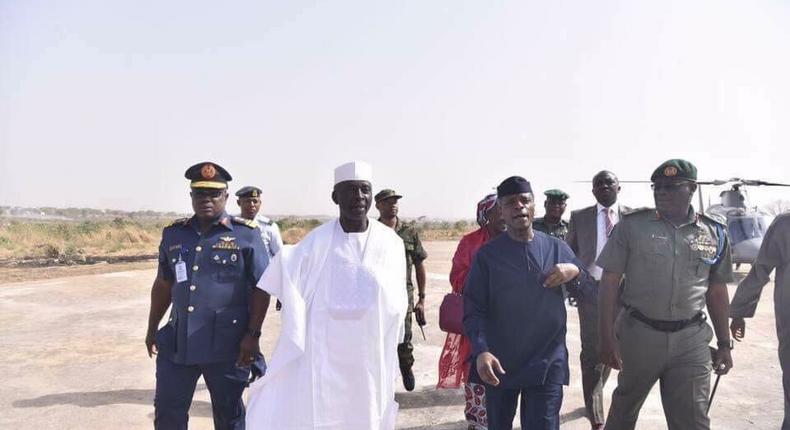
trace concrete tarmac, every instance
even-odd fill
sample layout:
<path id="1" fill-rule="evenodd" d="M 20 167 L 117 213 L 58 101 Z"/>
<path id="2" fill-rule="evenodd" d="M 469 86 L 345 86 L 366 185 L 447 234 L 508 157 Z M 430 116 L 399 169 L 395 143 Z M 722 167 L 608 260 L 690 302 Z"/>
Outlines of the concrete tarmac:
<path id="1" fill-rule="evenodd" d="M 0 285 L 0 376 L 0 429 L 152 429 L 155 364 L 148 357 L 143 343 L 149 305 L 149 292 L 156 270 L 150 269 Z M 721 380 L 711 412 L 713 429 L 779 429 L 783 414 L 782 390 L 772 303 L 773 284 L 769 284 L 763 293 L 756 317 L 747 321 L 747 337 L 734 351 L 735 368 Z M 397 429 L 466 429 L 463 419 L 463 394 L 458 390 L 436 390 L 437 360 L 446 335 L 438 329 L 438 307 L 444 294 L 450 290 L 448 275 L 456 242 L 426 242 L 428 273 L 426 342 L 417 330 L 414 335 L 417 389 L 409 394 L 400 388 L 396 396 L 401 406 Z M 571 359 L 571 383 L 566 389 L 562 411 L 563 430 L 590 429 L 583 412 L 579 365 L 578 318 L 575 309 L 568 309 L 568 346 Z M 200 380 L 190 413 L 190 429 L 212 429 L 210 398 L 204 384 Z M 657 385 L 643 407 L 637 428 L 649 430 L 666 428 Z M 279 316 L 272 308 L 263 329 L 262 348 L 265 354 L 270 355 L 279 330 Z M 607 407 L 616 383 L 616 373 L 606 386 Z"/>

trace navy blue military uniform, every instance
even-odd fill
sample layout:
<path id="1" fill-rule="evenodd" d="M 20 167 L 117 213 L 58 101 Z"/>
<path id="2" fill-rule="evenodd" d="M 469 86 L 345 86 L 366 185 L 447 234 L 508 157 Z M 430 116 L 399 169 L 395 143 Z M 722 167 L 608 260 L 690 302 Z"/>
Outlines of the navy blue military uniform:
<path id="1" fill-rule="evenodd" d="M 202 374 L 211 396 L 215 429 L 244 429 L 245 411 L 241 396 L 250 374 L 250 367 L 236 366 L 240 342 L 248 328 L 250 295 L 270 260 L 255 222 L 238 217 L 232 217 L 223 212 L 213 223 L 208 231 L 201 234 L 199 222 L 196 216 L 178 220 L 164 229 L 159 250 L 158 278 L 171 282 L 171 311 L 168 322 L 156 333 L 157 358 L 155 408 L 155 428 L 160 429 L 186 429 L 189 409 L 198 379 Z M 254 366 L 263 366 L 263 357 L 259 356 Z"/>

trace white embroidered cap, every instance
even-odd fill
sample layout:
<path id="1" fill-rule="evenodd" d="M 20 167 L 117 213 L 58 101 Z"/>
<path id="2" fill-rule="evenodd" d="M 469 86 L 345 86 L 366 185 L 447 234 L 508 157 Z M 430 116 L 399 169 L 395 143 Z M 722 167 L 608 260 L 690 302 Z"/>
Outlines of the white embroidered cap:
<path id="1" fill-rule="evenodd" d="M 346 181 L 355 180 L 372 182 L 372 169 L 371 165 L 363 161 L 352 161 L 338 166 L 334 171 L 334 183 L 335 185 L 341 182 Z"/>

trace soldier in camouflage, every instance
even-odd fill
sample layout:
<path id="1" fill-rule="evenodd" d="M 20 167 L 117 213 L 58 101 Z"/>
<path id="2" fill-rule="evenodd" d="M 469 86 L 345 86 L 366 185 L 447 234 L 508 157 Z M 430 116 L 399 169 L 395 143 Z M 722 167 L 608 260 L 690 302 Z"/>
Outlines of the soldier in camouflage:
<path id="1" fill-rule="evenodd" d="M 399 363 L 405 389 L 411 392 L 415 387 L 415 379 L 412 369 L 414 361 L 412 339 L 412 319 L 414 313 L 418 321 L 424 321 L 424 307 L 426 276 L 426 271 L 423 262 L 427 257 L 427 253 L 423 247 L 416 227 L 412 224 L 402 222 L 398 217 L 398 200 L 403 197 L 391 189 L 384 189 L 375 195 L 376 207 L 380 214 L 379 221 L 395 230 L 404 243 L 406 253 L 407 275 L 406 287 L 408 292 L 408 308 L 405 321 L 405 334 L 403 343 L 398 345 L 398 351 Z M 412 265 L 414 269 L 418 292 L 418 301 L 414 303 L 414 285 L 412 281 Z"/>
<path id="2" fill-rule="evenodd" d="M 544 192 L 546 199 L 544 203 L 545 213 L 545 217 L 535 219 L 532 224 L 534 230 L 540 231 L 562 240 L 565 240 L 569 230 L 569 223 L 561 218 L 566 208 L 566 201 L 570 196 L 563 191 L 558 189 L 552 189 Z"/>

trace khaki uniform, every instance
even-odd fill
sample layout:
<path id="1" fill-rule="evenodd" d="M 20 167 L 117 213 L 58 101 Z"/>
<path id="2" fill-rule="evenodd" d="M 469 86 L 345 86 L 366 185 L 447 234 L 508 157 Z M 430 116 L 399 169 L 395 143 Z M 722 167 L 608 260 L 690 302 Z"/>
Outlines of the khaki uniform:
<path id="1" fill-rule="evenodd" d="M 395 228 L 396 233 L 400 236 L 404 243 L 406 255 L 407 273 L 407 277 L 406 286 L 408 294 L 408 308 L 405 320 L 405 333 L 403 343 L 398 345 L 398 351 L 399 363 L 401 368 L 411 368 L 414 362 L 412 339 L 412 325 L 414 302 L 414 286 L 412 280 L 412 269 L 414 265 L 420 263 L 427 258 L 427 253 L 424 248 L 419 237 L 418 231 L 413 224 L 403 223 L 398 218 L 398 222 Z"/>
<path id="2" fill-rule="evenodd" d="M 723 226 L 708 217 L 690 212 L 688 222 L 676 227 L 660 217 L 655 210 L 643 209 L 625 215 L 617 225 L 596 263 L 606 271 L 624 274 L 626 281 L 620 298 L 624 306 L 616 321 L 615 331 L 622 359 L 622 366 L 606 424 L 608 430 L 634 429 L 640 408 L 654 383 L 660 380 L 662 400 L 669 430 L 710 429 L 710 423 L 706 410 L 710 387 L 711 355 L 708 346 L 713 336 L 713 330 L 699 315 L 706 305 L 706 293 L 710 282 L 732 282 L 732 267 L 729 243 Z M 636 310 L 649 320 L 668 321 L 695 321 L 676 331 L 660 331 L 633 315 Z"/>
<path id="3" fill-rule="evenodd" d="M 544 218 L 536 218 L 532 224 L 533 229 L 545 233 L 562 240 L 565 241 L 568 234 L 569 228 L 569 224 L 566 220 L 562 220 L 557 224 L 550 224 L 546 222 Z"/>
<path id="4" fill-rule="evenodd" d="M 730 313 L 732 318 L 750 318 L 754 316 L 763 287 L 769 282 L 771 273 L 776 269 L 776 276 L 774 290 L 775 319 L 779 350 L 779 358 L 782 371 L 784 394 L 784 418 L 781 430 L 790 430 L 790 213 L 778 215 L 771 225 L 765 235 L 758 255 L 745 279 L 739 285 L 731 302 Z"/>

